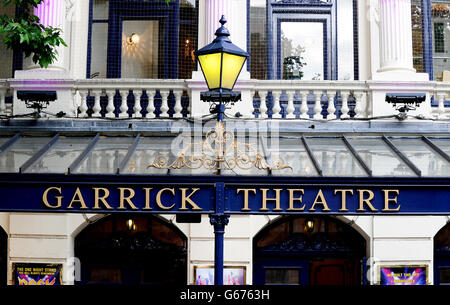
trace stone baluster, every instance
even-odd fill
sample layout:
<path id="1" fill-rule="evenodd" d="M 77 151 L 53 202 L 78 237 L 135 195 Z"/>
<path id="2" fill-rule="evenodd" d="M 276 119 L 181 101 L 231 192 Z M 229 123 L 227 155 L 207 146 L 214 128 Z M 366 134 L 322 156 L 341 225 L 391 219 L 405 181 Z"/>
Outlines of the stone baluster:
<path id="1" fill-rule="evenodd" d="M 77 116 L 77 112 L 78 106 L 76 96 L 77 98 L 77 89 L 71 89 L 71 101 L 69 104 L 69 116 L 75 117 Z"/>
<path id="2" fill-rule="evenodd" d="M 444 105 L 446 94 L 445 92 L 438 92 L 437 94 L 438 102 L 438 106 L 437 110 L 438 118 L 442 118 L 444 116 L 445 112 L 445 105 Z"/>
<path id="3" fill-rule="evenodd" d="M 294 99 L 295 91 L 288 91 L 286 92 L 288 99 L 288 105 L 286 109 L 287 114 L 286 117 L 287 118 L 295 118 L 295 114 L 294 113 L 295 109 L 294 104 Z"/>
<path id="4" fill-rule="evenodd" d="M 141 103 L 142 90 L 133 89 L 133 93 L 135 100 L 134 106 L 133 108 L 134 112 L 132 116 L 135 118 L 141 118 L 142 116 L 141 112 L 142 108 Z"/>
<path id="5" fill-rule="evenodd" d="M 183 116 L 181 112 L 182 110 L 181 98 L 182 98 L 183 91 L 179 90 L 175 91 L 174 90 L 175 102 L 174 109 L 174 113 L 173 117 L 176 118 L 180 118 Z"/>
<path id="6" fill-rule="evenodd" d="M 313 118 L 317 120 L 321 120 L 323 119 L 323 115 L 321 114 L 322 110 L 321 100 L 322 96 L 322 92 L 320 91 L 314 91 L 315 101 L 315 105 L 313 111 L 314 109 L 314 114 Z"/>
<path id="7" fill-rule="evenodd" d="M 0 89 L 0 115 L 5 115 L 6 113 L 6 105 L 5 101 L 6 89 Z"/>
<path id="8" fill-rule="evenodd" d="M 355 110 L 354 108 L 355 114 L 355 118 L 362 118 L 364 113 L 363 104 L 362 106 L 363 100 L 362 102 L 363 96 L 363 92 L 358 91 L 354 93 L 355 101 Z"/>
<path id="9" fill-rule="evenodd" d="M 168 105 L 168 101 L 169 91 L 160 91 L 160 92 L 162 99 L 162 103 L 160 109 L 161 112 L 160 117 L 169 117 L 168 111 L 169 109 Z"/>
<path id="10" fill-rule="evenodd" d="M 300 92 L 301 98 L 300 117 L 300 118 L 307 119 L 309 118 L 308 111 L 309 110 L 308 107 L 307 101 L 309 93 L 308 91 L 302 91 Z"/>
<path id="11" fill-rule="evenodd" d="M 341 119 L 345 119 L 350 117 L 348 113 L 349 113 L 348 100 L 348 99 L 350 92 L 346 91 L 342 91 L 341 94 L 342 101 L 341 112 L 342 113 L 340 117 Z"/>
<path id="12" fill-rule="evenodd" d="M 268 118 L 267 111 L 268 110 L 266 100 L 268 92 L 264 90 L 262 91 L 258 91 L 258 94 L 260 98 L 260 118 Z"/>
<path id="13" fill-rule="evenodd" d="M 328 112 L 327 119 L 330 120 L 335 119 L 336 117 L 335 113 L 336 111 L 334 100 L 336 93 L 335 91 L 327 91 L 328 102 L 328 106 L 327 111 Z"/>
<path id="14" fill-rule="evenodd" d="M 94 105 L 92 109 L 93 110 L 92 117 L 101 117 L 101 115 L 100 110 L 101 112 L 100 98 L 102 91 L 100 90 L 93 90 L 92 93 L 94 96 Z"/>
<path id="15" fill-rule="evenodd" d="M 119 118 L 125 118 L 129 117 L 128 113 L 127 112 L 128 110 L 127 99 L 129 92 L 129 90 L 121 90 L 119 91 L 121 98 L 121 102 Z"/>
<path id="16" fill-rule="evenodd" d="M 282 118 L 281 111 L 280 101 L 281 91 L 273 91 L 272 93 L 273 99 L 272 118 Z"/>
<path id="17" fill-rule="evenodd" d="M 108 98 L 108 103 L 106 109 L 107 112 L 105 116 L 109 118 L 114 118 L 115 116 L 114 109 L 115 111 L 114 102 L 114 98 L 116 91 L 114 90 L 108 90 L 107 89 L 106 94 Z"/>
<path id="18" fill-rule="evenodd" d="M 81 99 L 81 104 L 79 108 L 80 112 L 79 117 L 83 118 L 88 116 L 87 111 L 88 110 L 87 103 L 88 90 L 80 90 L 79 92 Z"/>
<path id="19" fill-rule="evenodd" d="M 154 104 L 155 90 L 148 90 L 146 91 L 148 98 L 148 102 L 146 118 L 155 118 L 155 112 L 154 114 L 155 108 Z"/>

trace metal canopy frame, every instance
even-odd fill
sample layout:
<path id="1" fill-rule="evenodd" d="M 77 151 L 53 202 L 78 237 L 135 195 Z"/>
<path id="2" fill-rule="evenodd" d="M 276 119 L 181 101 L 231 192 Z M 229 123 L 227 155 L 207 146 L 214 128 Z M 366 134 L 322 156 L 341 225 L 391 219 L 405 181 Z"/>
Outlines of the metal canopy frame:
<path id="1" fill-rule="evenodd" d="M 300 137 L 295 137 L 295 139 L 300 139 L 301 143 L 298 143 L 299 149 L 285 148 L 281 147 L 281 151 L 305 151 L 312 163 L 319 177 L 325 177 L 320 163 L 314 154 L 314 152 L 308 142 L 308 139 L 321 138 L 320 134 L 306 137 L 303 133 Z M 391 141 L 389 136 L 382 135 L 381 138 L 373 137 L 380 139 L 394 152 L 394 156 L 396 156 L 412 170 L 418 177 L 423 177 L 422 172 L 415 163 Z M 24 163 L 19 169 L 19 173 L 23 174 L 28 170 L 51 149 L 61 136 L 58 132 L 49 142 L 45 144 Z M 126 154 L 121 161 L 116 155 L 116 167 L 115 174 L 124 174 L 127 166 L 142 140 L 142 133 L 138 133 L 134 138 L 133 143 L 129 146 Z M 333 135 L 333 138 L 338 138 L 342 140 L 348 153 L 358 162 L 368 177 L 373 177 L 373 172 L 369 165 L 367 164 L 349 140 L 348 136 L 343 135 Z M 100 138 L 100 133 L 96 133 L 84 150 L 67 168 L 67 174 L 74 174 L 83 161 L 94 148 L 97 144 Z M 450 162 L 450 155 L 440 147 L 427 136 L 423 135 L 416 135 L 415 138 L 421 140 L 430 152 L 443 158 L 445 161 Z M 24 136 L 20 133 L 17 133 L 0 146 L 0 154 L 8 150 L 18 141 Z M 259 137 L 261 144 L 264 159 L 268 162 L 271 153 L 264 138 L 260 135 Z M 274 171 L 269 169 L 262 175 L 273 176 Z M 303 144 L 304 150 L 300 149 Z M 276 177 L 281 177 L 277 174 Z"/>
<path id="2" fill-rule="evenodd" d="M 38 160 L 57 142 L 59 138 L 59 134 L 56 134 L 52 139 L 37 152 L 22 165 L 19 169 L 19 173 L 23 173 L 24 172 L 28 169 Z"/>
<path id="3" fill-rule="evenodd" d="M 407 156 L 403 153 L 384 135 L 383 134 L 382 138 L 385 143 L 396 153 L 398 157 L 403 160 L 416 175 L 420 177 L 422 176 L 421 171 Z"/>
<path id="4" fill-rule="evenodd" d="M 98 141 L 100 137 L 100 135 L 98 132 L 96 135 L 91 141 L 85 149 L 73 162 L 68 168 L 68 174 L 70 174 L 76 171 L 76 170 L 80 165 L 81 163 L 92 150 Z"/>

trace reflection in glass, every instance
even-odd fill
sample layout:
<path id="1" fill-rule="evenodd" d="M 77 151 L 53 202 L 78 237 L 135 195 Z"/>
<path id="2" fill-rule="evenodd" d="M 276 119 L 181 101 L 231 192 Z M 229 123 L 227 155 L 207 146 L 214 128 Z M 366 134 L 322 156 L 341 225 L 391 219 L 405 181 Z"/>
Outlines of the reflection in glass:
<path id="1" fill-rule="evenodd" d="M 420 169 L 423 176 L 450 176 L 450 163 L 448 162 L 441 156 L 435 152 L 424 142 L 419 138 L 399 138 L 397 139 L 391 139 L 391 142 L 404 154 L 411 160 L 414 165 Z"/>
<path id="2" fill-rule="evenodd" d="M 42 173 L 66 173 L 68 170 L 68 168 L 72 163 L 84 150 L 92 139 L 93 138 L 79 138 L 72 137 L 68 138 L 59 138 L 57 142 L 53 145 L 49 151 L 28 170 L 29 172 Z"/>
<path id="3" fill-rule="evenodd" d="M 361 167 L 359 163 L 347 148 L 341 138 L 307 138 L 307 142 L 314 156 L 320 165 L 324 176 L 367 176 L 366 172 Z"/>
<path id="4" fill-rule="evenodd" d="M 76 172 L 81 173 L 111 174 L 116 173 L 117 169 L 120 165 L 121 162 L 127 153 L 134 140 L 134 137 L 110 137 L 108 138 L 100 138 L 99 140 L 92 150 L 80 165 Z"/>
<path id="5" fill-rule="evenodd" d="M 168 170 L 166 169 L 159 169 L 152 167 L 147 167 L 153 163 L 158 155 L 162 155 L 170 157 L 170 153 L 171 143 L 174 138 L 170 137 L 141 137 L 138 145 L 134 153 L 133 153 L 127 166 L 124 170 L 124 173 L 131 174 L 147 174 L 162 175 L 167 174 Z"/>
<path id="6" fill-rule="evenodd" d="M 281 22 L 281 43 L 282 67 L 283 79 L 324 80 L 324 24 L 321 22 Z"/>
<path id="7" fill-rule="evenodd" d="M 19 172 L 20 167 L 37 152 L 46 144 L 52 139 L 48 137 L 41 137 L 25 138 L 23 137 L 18 140 L 11 146 L 5 151 L 0 153 L 0 172 Z"/>
<path id="8" fill-rule="evenodd" d="M 450 155 L 450 138 L 429 138 L 430 140 L 442 150 L 448 154 Z"/>
<path id="9" fill-rule="evenodd" d="M 348 138 L 348 140 L 371 170 L 374 176 L 416 176 L 416 174 L 393 152 L 381 138 L 352 137 L 354 138 Z"/>
<path id="10" fill-rule="evenodd" d="M 274 160 L 281 158 L 285 161 L 287 165 L 291 166 L 292 169 L 287 168 L 287 169 L 272 171 L 272 176 L 318 176 L 318 173 L 315 168 L 309 156 L 304 147 L 301 143 L 301 139 L 297 137 L 293 138 L 287 138 L 281 137 L 278 142 L 270 143 L 268 146 L 268 155 L 269 159 Z"/>

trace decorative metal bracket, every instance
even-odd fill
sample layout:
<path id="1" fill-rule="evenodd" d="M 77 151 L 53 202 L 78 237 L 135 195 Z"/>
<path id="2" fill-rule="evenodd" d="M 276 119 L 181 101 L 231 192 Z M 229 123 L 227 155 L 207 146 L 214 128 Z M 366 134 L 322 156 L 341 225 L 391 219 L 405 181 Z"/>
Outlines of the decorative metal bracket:
<path id="1" fill-rule="evenodd" d="M 195 169 L 204 168 L 209 170 L 232 169 L 238 168 L 242 170 L 249 170 L 255 168 L 261 170 L 280 170 L 288 168 L 292 169 L 292 167 L 286 164 L 283 158 L 278 158 L 271 167 L 264 158 L 252 144 L 244 143 L 235 140 L 234 133 L 226 130 L 223 122 L 217 121 L 215 128 L 208 131 L 203 141 L 187 145 L 171 164 L 169 158 L 164 155 L 157 155 L 153 163 L 146 168 L 152 167 L 160 169 L 180 169 L 185 167 L 191 169 Z M 196 155 L 195 150 L 198 146 L 202 148 L 201 154 Z M 194 150 L 194 154 L 191 154 L 191 150 Z"/>

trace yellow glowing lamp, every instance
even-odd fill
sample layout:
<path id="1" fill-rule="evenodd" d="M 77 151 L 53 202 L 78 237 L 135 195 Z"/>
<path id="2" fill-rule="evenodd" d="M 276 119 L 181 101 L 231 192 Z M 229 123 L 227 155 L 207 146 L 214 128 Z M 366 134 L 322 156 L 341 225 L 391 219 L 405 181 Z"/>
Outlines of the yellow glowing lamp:
<path id="1" fill-rule="evenodd" d="M 220 22 L 222 26 L 217 30 L 215 34 L 217 37 L 212 43 L 195 52 L 195 55 L 199 62 L 209 90 L 224 90 L 231 91 L 233 88 L 245 62 L 249 56 L 247 52 L 234 45 L 228 37 L 231 33 L 223 26 L 227 22 L 224 16 L 221 17 Z"/>

